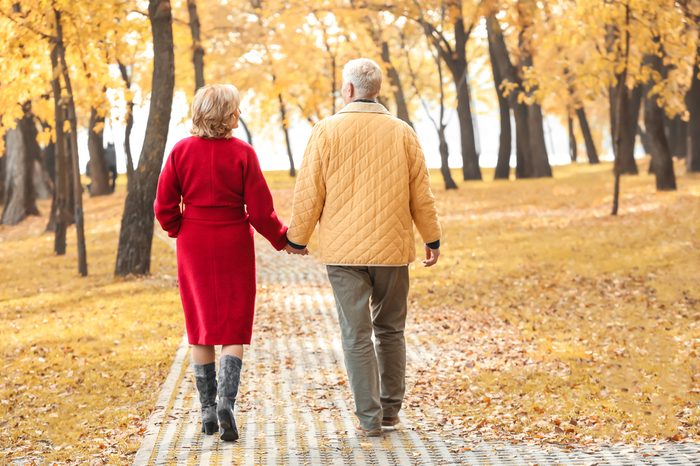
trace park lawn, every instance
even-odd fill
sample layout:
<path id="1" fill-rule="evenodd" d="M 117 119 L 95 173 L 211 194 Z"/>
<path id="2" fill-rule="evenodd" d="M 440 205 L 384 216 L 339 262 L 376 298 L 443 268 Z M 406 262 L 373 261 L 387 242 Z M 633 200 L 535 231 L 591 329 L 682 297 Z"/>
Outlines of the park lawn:
<path id="1" fill-rule="evenodd" d="M 682 164 L 676 164 L 679 188 L 677 192 L 656 193 L 645 161 L 640 164 L 642 175 L 623 177 L 620 215 L 610 216 L 613 177 L 610 164 L 554 167 L 554 179 L 459 184 L 460 190 L 445 193 L 436 177 L 433 181 L 444 230 L 443 255 L 438 269 L 413 268 L 412 311 L 417 335 L 440 346 L 440 359 L 416 377 L 412 402 L 437 407 L 446 426 L 472 434 L 478 432 L 485 438 L 579 443 L 679 439 L 700 440 L 700 184 L 700 175 L 686 175 Z"/>
<path id="2" fill-rule="evenodd" d="M 119 186 L 116 195 L 97 198 L 84 197 L 89 276 L 81 279 L 77 272 L 74 228 L 69 228 L 67 256 L 58 257 L 53 254 L 53 234 L 43 233 L 50 202 L 40 201 L 41 217 L 29 218 L 17 227 L 0 227 L 0 323 L 7 331 L 0 345 L 3 369 L 0 385 L 0 464 L 19 458 L 40 463 L 56 462 L 128 464 L 141 442 L 146 423 L 183 333 L 182 314 L 176 284 L 175 255 L 163 241 L 154 238 L 152 272 L 150 277 L 122 279 L 113 277 L 119 226 L 124 199 L 124 186 Z"/>

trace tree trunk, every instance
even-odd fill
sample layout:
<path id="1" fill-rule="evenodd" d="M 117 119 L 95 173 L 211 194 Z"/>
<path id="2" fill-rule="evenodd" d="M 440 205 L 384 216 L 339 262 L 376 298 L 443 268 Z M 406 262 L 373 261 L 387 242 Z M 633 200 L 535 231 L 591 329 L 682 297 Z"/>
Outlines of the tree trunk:
<path id="1" fill-rule="evenodd" d="M 673 163 L 665 133 L 662 117 L 663 111 L 655 102 L 655 97 L 649 97 L 648 94 L 650 87 L 648 84 L 647 91 L 647 96 L 644 103 L 645 134 L 651 157 L 651 161 L 649 167 L 649 173 L 655 175 L 656 181 L 656 187 L 658 191 L 671 190 L 676 190 L 676 182 Z"/>
<path id="2" fill-rule="evenodd" d="M 48 232 L 55 232 L 56 222 L 56 192 L 57 188 L 56 183 L 56 144 L 52 139 L 43 150 L 43 160 L 47 175 L 50 181 L 52 202 L 50 210 L 49 219 L 45 231 Z"/>
<path id="3" fill-rule="evenodd" d="M 476 147 L 469 92 L 469 88 L 467 80 L 467 67 L 466 63 L 454 62 L 448 65 L 453 78 L 457 94 L 457 113 L 459 122 L 462 160 L 463 164 L 462 171 L 464 180 L 481 180 L 482 178 Z"/>
<path id="4" fill-rule="evenodd" d="M 573 119 L 570 114 L 567 118 L 568 132 L 569 145 L 570 159 L 574 164 L 577 160 L 577 144 L 575 136 Z"/>
<path id="5" fill-rule="evenodd" d="M 24 116 L 19 122 L 19 128 L 21 131 L 28 159 L 26 160 L 29 176 L 29 182 L 30 186 L 25 187 L 28 202 L 27 207 L 27 211 L 29 215 L 40 215 L 36 205 L 36 199 L 41 198 L 46 199 L 51 197 L 51 185 L 48 176 L 43 167 L 42 151 L 37 140 L 38 133 L 35 119 L 31 109 L 31 102 L 24 105 Z"/>
<path id="6" fill-rule="evenodd" d="M 111 189 L 105 157 L 103 134 L 105 118 L 99 115 L 95 108 L 91 108 L 89 124 L 88 140 L 89 160 L 89 168 L 86 169 L 88 175 L 91 179 L 90 190 L 90 196 L 96 196 L 111 194 Z M 97 128 L 98 124 L 102 127 Z"/>
<path id="7" fill-rule="evenodd" d="M 508 92 L 508 101 L 513 112 L 516 135 L 516 178 L 527 178 L 533 175 L 532 159 L 530 145 L 530 135 L 528 119 L 528 110 L 526 105 L 518 101 L 519 89 Z M 487 16 L 487 28 L 489 44 L 493 49 L 498 69 L 504 79 L 511 83 L 521 84 L 515 68 L 511 61 L 500 25 L 494 14 Z"/>
<path id="8" fill-rule="evenodd" d="M 15 225 L 21 222 L 26 216 L 38 214 L 34 200 L 31 178 L 32 172 L 32 164 L 20 127 L 8 130 L 6 140 L 5 170 L 3 210 L 0 222 L 5 225 Z"/>
<path id="9" fill-rule="evenodd" d="M 461 151 L 463 166 L 462 171 L 464 180 L 482 180 L 479 164 L 479 156 L 476 149 L 476 142 L 472 117 L 466 53 L 466 47 L 470 32 L 465 29 L 464 22 L 461 13 L 454 21 L 454 50 L 445 47 L 441 41 L 436 38 L 434 26 L 424 21 L 420 20 L 427 38 L 435 45 L 441 58 L 447 65 L 452 76 L 457 96 L 457 112 L 460 128 Z"/>
<path id="10" fill-rule="evenodd" d="M 448 162 L 449 158 L 449 150 L 445 135 L 445 126 L 443 125 L 438 129 L 439 143 L 439 148 L 441 159 L 441 172 L 444 182 L 446 190 L 455 189 L 459 188 L 452 177 Z"/>
<path id="11" fill-rule="evenodd" d="M 55 9 L 54 11 L 57 29 L 57 42 L 62 74 L 64 79 L 65 88 L 67 95 L 67 114 L 71 129 L 69 141 L 70 145 L 72 176 L 72 181 L 74 200 L 74 217 L 76 229 L 78 260 L 78 271 L 81 276 L 87 276 L 88 272 L 87 261 L 87 255 L 84 230 L 84 222 L 82 198 L 82 188 L 79 167 L 79 156 L 77 140 L 78 128 L 74 97 L 73 98 L 72 86 L 65 54 L 65 47 L 63 41 L 61 18 L 61 12 Z"/>
<path id="12" fill-rule="evenodd" d="M 288 124 L 287 120 L 286 107 L 283 97 L 282 97 L 281 92 L 278 97 L 280 116 L 285 139 L 287 154 L 289 159 L 290 167 L 289 173 L 291 177 L 295 177 L 296 173 L 292 151 L 291 146 Z"/>
<path id="13" fill-rule="evenodd" d="M 124 142 L 124 147 L 126 158 L 127 182 L 128 184 L 133 177 L 134 170 L 132 152 L 131 153 L 130 137 L 133 126 L 133 111 L 134 105 L 133 98 L 129 96 L 131 84 L 131 78 L 125 65 L 121 62 L 118 63 L 121 76 L 125 84 L 127 97 L 126 98 L 126 116 Z"/>
<path id="14" fill-rule="evenodd" d="M 579 123 L 580 128 L 584 139 L 586 150 L 587 156 L 590 164 L 597 164 L 600 162 L 589 125 L 587 119 L 584 108 L 581 107 L 576 110 L 576 112 Z"/>
<path id="15" fill-rule="evenodd" d="M 696 62 L 693 71 L 693 75 L 691 87 L 686 96 L 686 103 L 690 116 L 687 129 L 687 145 L 686 168 L 688 172 L 700 172 L 700 76 L 700 63 L 696 57 Z M 697 52 L 700 54 L 700 47 Z"/>
<path id="16" fill-rule="evenodd" d="M 620 174 L 638 174 L 638 168 L 634 156 L 635 146 L 642 93 L 642 88 L 638 86 L 631 90 L 625 86 L 616 86 L 611 88 L 610 92 L 611 126 L 611 134 L 616 135 L 616 121 L 621 121 L 620 141 L 619 148 L 620 154 L 615 153 L 615 157 L 619 165 Z M 615 108 L 617 100 L 617 95 L 620 87 L 622 87 L 621 103 L 619 104 L 621 115 L 617 116 Z M 615 145 L 613 147 L 615 151 Z"/>
<path id="17" fill-rule="evenodd" d="M 40 148 L 37 142 L 37 131 L 34 116 L 31 110 L 31 101 L 23 105 L 24 116 L 17 122 L 17 127 L 8 131 L 6 138 L 6 150 L 4 172 L 3 212 L 0 223 L 8 225 L 14 225 L 20 222 L 29 215 L 39 215 L 36 203 L 36 197 L 33 180 L 35 160 L 40 159 Z"/>
<path id="18" fill-rule="evenodd" d="M 53 189 L 51 180 L 41 160 L 34 160 L 33 165 L 33 173 L 32 177 L 33 181 L 33 188 L 37 199 L 48 199 L 52 197 Z"/>
<path id="19" fill-rule="evenodd" d="M 5 187 L 5 166 L 7 158 L 6 152 L 0 157 L 0 199 L 4 199 Z M 4 146 L 6 151 L 6 134 L 3 137 Z"/>
<path id="20" fill-rule="evenodd" d="M 193 54 L 192 58 L 194 67 L 195 79 L 195 92 L 205 85 L 204 72 L 204 58 L 205 52 L 201 42 L 201 34 L 200 23 L 197 9 L 196 0 L 187 0 L 188 11 L 189 15 L 189 25 L 191 33 Z"/>
<path id="21" fill-rule="evenodd" d="M 331 87 L 332 111 L 333 116 L 336 112 L 336 103 L 338 90 L 337 79 L 337 60 L 336 56 L 332 51 L 329 44 L 326 42 L 326 49 L 329 55 L 330 59 L 330 65 Z M 291 173 L 294 171 L 293 166 L 290 169 L 290 176 L 296 176 Z"/>
<path id="22" fill-rule="evenodd" d="M 637 127 L 637 135 L 638 135 L 645 153 L 650 156 L 650 162 L 648 168 L 648 174 L 654 174 L 655 161 L 654 152 L 652 151 L 651 144 L 649 138 L 648 132 L 639 125 Z"/>
<path id="23" fill-rule="evenodd" d="M 549 162 L 545 139 L 544 130 L 543 117 L 540 104 L 534 102 L 531 104 L 527 105 L 529 140 L 530 153 L 532 162 L 532 177 L 552 177 L 552 171 Z M 532 66 L 532 58 L 529 52 L 521 50 L 522 61 L 520 67 L 523 68 Z M 536 88 L 529 91 L 530 95 L 535 92 Z"/>
<path id="24" fill-rule="evenodd" d="M 629 28 L 631 17 L 631 12 L 629 0 L 625 4 L 625 38 L 624 66 L 620 74 L 617 75 L 617 80 L 614 98 L 612 100 L 613 88 L 610 93 L 611 97 L 610 105 L 611 115 L 611 127 L 613 130 L 613 146 L 615 157 L 613 170 L 614 176 L 613 205 L 612 206 L 611 215 L 616 216 L 619 210 L 619 200 L 621 188 L 621 176 L 623 172 L 622 159 L 623 125 L 624 117 L 628 117 L 625 104 L 626 86 L 626 80 L 628 72 L 630 51 L 631 34 Z M 635 119 L 635 128 L 637 123 Z"/>
<path id="25" fill-rule="evenodd" d="M 116 275 L 124 276 L 130 274 L 144 275 L 150 272 L 151 249 L 153 236 L 154 214 L 153 207 L 159 174 L 161 170 L 170 121 L 174 87 L 174 62 L 171 6 L 169 0 L 149 0 L 148 13 L 152 31 L 154 59 L 152 86 L 149 113 L 143 147 L 140 155 L 138 167 L 128 182 L 128 189 L 121 226 L 115 271 Z"/>
<path id="26" fill-rule="evenodd" d="M 672 157 L 665 132 L 663 119 L 664 117 L 664 110 L 659 106 L 655 95 L 651 94 L 655 83 L 654 79 L 649 78 L 645 87 L 644 119 L 650 147 L 656 180 L 656 186 L 657 190 L 676 190 L 676 182 Z M 662 62 L 661 57 L 656 54 L 645 56 L 645 61 L 651 69 L 661 73 L 662 67 Z"/>
<path id="27" fill-rule="evenodd" d="M 494 44 L 493 40 L 490 36 L 492 30 L 486 29 L 489 36 L 488 44 L 489 46 L 489 52 L 494 83 L 499 105 L 500 124 L 499 147 L 497 160 L 497 164 L 495 170 L 494 179 L 509 179 L 510 174 L 511 142 L 512 138 L 510 120 L 510 110 L 508 102 L 500 85 L 503 80 L 503 74 L 498 66 Z"/>
<path id="28" fill-rule="evenodd" d="M 672 157 L 685 158 L 687 151 L 688 126 L 687 122 L 683 121 L 679 115 L 671 119 L 664 114 L 664 125 L 667 131 L 667 135 Z"/>
<path id="29" fill-rule="evenodd" d="M 530 132 L 530 146 L 532 158 L 532 164 L 533 168 L 532 177 L 552 177 L 552 171 L 549 163 L 544 134 L 543 119 L 540 104 L 534 104 L 527 106 L 528 112 L 528 125 Z"/>
<path id="30" fill-rule="evenodd" d="M 400 76 L 396 69 L 391 62 L 390 51 L 388 42 L 384 40 L 385 41 L 381 41 L 381 57 L 384 63 L 387 67 L 387 74 L 397 107 L 397 117 L 407 123 L 413 128 L 413 125 L 410 119 L 409 113 L 404 93 Z"/>

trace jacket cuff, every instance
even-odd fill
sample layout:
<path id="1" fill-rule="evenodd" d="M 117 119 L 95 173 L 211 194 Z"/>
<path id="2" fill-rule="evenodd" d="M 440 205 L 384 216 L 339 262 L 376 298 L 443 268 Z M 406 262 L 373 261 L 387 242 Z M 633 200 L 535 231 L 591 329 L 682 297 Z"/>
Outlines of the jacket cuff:
<path id="1" fill-rule="evenodd" d="M 293 242 L 287 239 L 287 244 L 289 244 L 292 248 L 300 250 L 302 250 L 306 248 L 306 245 L 300 245 Z"/>
<path id="2" fill-rule="evenodd" d="M 435 241 L 430 243 L 426 243 L 426 247 L 427 246 L 431 249 L 435 250 L 440 248 L 440 241 L 439 239 Z"/>

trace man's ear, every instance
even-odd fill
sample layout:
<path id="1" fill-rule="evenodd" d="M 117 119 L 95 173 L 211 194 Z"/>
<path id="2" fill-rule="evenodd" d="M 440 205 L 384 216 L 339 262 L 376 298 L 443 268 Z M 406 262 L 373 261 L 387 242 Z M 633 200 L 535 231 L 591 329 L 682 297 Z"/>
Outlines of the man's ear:
<path id="1" fill-rule="evenodd" d="M 350 100 L 355 96 L 354 87 L 352 83 L 348 83 L 347 87 L 348 91 L 347 90 L 349 99 Z"/>

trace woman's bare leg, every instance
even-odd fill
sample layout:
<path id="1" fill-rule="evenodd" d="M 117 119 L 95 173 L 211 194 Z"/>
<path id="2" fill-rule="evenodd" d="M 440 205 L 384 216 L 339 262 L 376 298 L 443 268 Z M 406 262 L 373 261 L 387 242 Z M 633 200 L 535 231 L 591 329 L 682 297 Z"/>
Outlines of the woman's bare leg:
<path id="1" fill-rule="evenodd" d="M 198 364 L 202 365 L 212 363 L 215 361 L 215 351 L 214 346 L 210 345 L 191 345 L 192 355 L 192 360 L 194 364 Z"/>
<path id="2" fill-rule="evenodd" d="M 242 360 L 244 352 L 243 345 L 222 345 L 221 356 L 228 355 L 234 356 Z M 213 361 L 213 355 L 212 358 Z"/>

